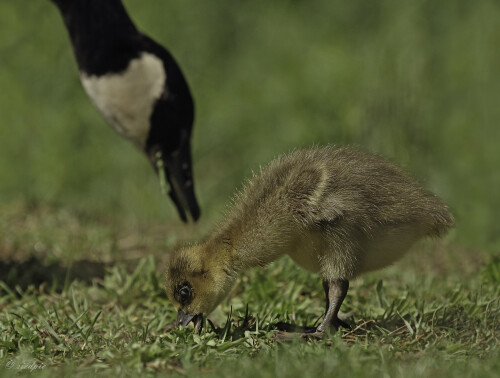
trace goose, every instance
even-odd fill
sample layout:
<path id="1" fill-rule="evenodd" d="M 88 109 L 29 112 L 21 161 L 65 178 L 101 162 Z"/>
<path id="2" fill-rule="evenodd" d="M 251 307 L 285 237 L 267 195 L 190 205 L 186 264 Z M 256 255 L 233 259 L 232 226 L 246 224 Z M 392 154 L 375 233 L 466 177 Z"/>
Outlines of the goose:
<path id="1" fill-rule="evenodd" d="M 442 236 L 455 222 L 445 202 L 423 187 L 401 169 L 384 158 L 348 147 L 325 146 L 298 150 L 277 158 L 250 179 L 234 199 L 234 204 L 222 221 L 203 241 L 174 250 L 169 256 L 165 276 L 166 293 L 178 312 L 177 323 L 184 326 L 193 321 L 197 332 L 201 331 L 203 315 L 209 315 L 227 295 L 241 272 L 254 267 L 263 267 L 287 254 L 301 267 L 320 276 L 322 280 L 326 298 L 326 313 L 321 323 L 315 328 L 306 331 L 321 339 L 325 332 L 347 325 L 337 316 L 348 291 L 350 281 L 361 274 L 385 267 L 400 258 L 419 238 Z"/>
<path id="2" fill-rule="evenodd" d="M 170 185 L 169 194 L 182 220 L 187 221 L 187 212 L 195 222 L 200 217 L 200 209 L 195 196 L 192 171 L 190 139 L 194 118 L 194 104 L 189 88 L 180 68 L 172 56 L 165 48 L 137 29 L 120 0 L 52 0 L 59 10 L 61 14 L 69 35 L 80 74 L 80 78 L 84 89 L 98 110 L 115 131 L 145 153 L 159 176 L 163 191 L 166 178 Z"/>

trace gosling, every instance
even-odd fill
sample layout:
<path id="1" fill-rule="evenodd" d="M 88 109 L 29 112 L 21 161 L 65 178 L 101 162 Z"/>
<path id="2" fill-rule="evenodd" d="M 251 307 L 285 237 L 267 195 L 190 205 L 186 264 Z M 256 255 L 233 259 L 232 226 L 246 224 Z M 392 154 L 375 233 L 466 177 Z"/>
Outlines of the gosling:
<path id="1" fill-rule="evenodd" d="M 363 273 L 385 267 L 403 255 L 415 241 L 423 237 L 439 237 L 454 224 L 454 220 L 445 203 L 393 164 L 381 157 L 353 149 L 329 146 L 299 150 L 277 158 L 247 182 L 243 190 L 236 196 L 233 207 L 212 234 L 199 244 L 191 245 L 174 251 L 169 258 L 166 274 L 166 293 L 178 311 L 177 324 L 184 326 L 193 321 L 197 332 L 201 331 L 203 316 L 213 311 L 229 292 L 240 272 L 258 266 L 262 267 L 287 254 L 300 266 L 321 276 L 326 296 L 326 314 L 318 327 L 309 332 L 320 338 L 328 330 L 334 330 L 346 325 L 337 315 L 349 288 L 349 281 Z"/>

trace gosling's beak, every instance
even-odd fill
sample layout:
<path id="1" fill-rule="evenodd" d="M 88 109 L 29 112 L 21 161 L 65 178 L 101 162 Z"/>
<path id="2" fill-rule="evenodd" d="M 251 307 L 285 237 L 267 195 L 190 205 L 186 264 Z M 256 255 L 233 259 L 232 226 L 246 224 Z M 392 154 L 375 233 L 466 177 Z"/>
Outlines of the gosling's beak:
<path id="1" fill-rule="evenodd" d="M 192 321 L 194 322 L 194 326 L 195 332 L 200 333 L 202 329 L 203 323 L 203 314 L 199 314 L 193 315 L 187 314 L 181 309 L 179 309 L 178 312 L 177 321 L 177 325 L 182 325 L 182 327 L 188 326 L 187 325 Z"/>
<path id="2" fill-rule="evenodd" d="M 191 315 L 184 313 L 182 309 L 179 309 L 178 312 L 177 321 L 177 325 L 181 325 L 183 327 L 187 326 L 193 319 L 195 316 L 196 315 Z"/>

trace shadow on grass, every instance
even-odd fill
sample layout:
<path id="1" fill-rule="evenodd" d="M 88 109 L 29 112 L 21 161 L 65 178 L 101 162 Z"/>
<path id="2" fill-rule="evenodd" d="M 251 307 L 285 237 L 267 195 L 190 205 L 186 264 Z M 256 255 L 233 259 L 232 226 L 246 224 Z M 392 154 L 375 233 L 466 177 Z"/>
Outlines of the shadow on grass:
<path id="1" fill-rule="evenodd" d="M 60 262 L 47 263 L 35 257 L 31 257 L 30 259 L 22 262 L 16 261 L 0 261 L 0 280 L 13 289 L 19 287 L 24 290 L 32 285 L 36 287 L 44 283 L 57 291 L 63 291 L 65 283 L 77 280 L 88 283 L 94 278 L 103 278 L 109 264 L 85 260 L 76 261 L 71 264 L 63 264 Z"/>

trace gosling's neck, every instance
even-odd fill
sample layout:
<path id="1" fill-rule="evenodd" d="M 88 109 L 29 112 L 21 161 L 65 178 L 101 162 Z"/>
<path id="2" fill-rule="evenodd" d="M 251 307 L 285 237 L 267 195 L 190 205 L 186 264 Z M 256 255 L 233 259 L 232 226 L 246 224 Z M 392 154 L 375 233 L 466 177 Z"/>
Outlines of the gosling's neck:
<path id="1" fill-rule="evenodd" d="M 287 239 L 287 232 L 282 227 L 278 227 L 270 223 L 255 222 L 232 221 L 225 226 L 220 228 L 214 235 L 205 241 L 207 250 L 214 253 L 212 256 L 218 260 L 228 270 L 237 274 L 243 271 L 254 267 L 266 265 L 278 259 L 285 253 L 285 248 Z"/>

